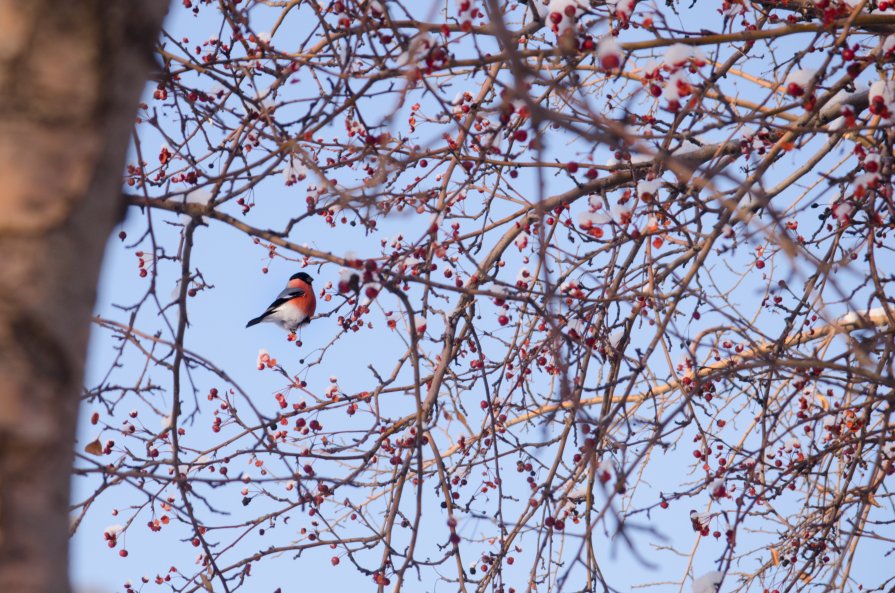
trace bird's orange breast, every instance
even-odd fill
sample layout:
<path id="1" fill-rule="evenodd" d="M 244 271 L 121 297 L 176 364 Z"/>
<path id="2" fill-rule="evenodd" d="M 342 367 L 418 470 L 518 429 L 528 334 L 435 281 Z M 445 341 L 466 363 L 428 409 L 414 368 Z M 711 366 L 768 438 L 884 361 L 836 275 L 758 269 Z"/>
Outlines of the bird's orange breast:
<path id="1" fill-rule="evenodd" d="M 301 307 L 308 317 L 310 317 L 314 315 L 316 307 L 316 297 L 314 293 L 314 289 L 306 282 L 300 279 L 293 279 L 287 283 L 288 288 L 300 288 L 306 293 L 302 296 L 291 299 L 292 302 Z"/>

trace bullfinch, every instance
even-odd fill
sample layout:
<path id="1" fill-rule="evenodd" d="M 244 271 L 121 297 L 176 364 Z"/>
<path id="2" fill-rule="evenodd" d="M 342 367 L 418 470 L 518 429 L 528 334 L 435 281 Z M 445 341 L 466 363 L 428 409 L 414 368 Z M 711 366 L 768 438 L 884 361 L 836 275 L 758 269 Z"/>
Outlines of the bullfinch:
<path id="1" fill-rule="evenodd" d="M 316 310 L 316 298 L 312 286 L 313 278 L 306 273 L 300 272 L 292 275 L 286 286 L 264 312 L 259 316 L 249 321 L 246 328 L 262 322 L 272 322 L 293 333 L 301 326 L 309 323 Z"/>

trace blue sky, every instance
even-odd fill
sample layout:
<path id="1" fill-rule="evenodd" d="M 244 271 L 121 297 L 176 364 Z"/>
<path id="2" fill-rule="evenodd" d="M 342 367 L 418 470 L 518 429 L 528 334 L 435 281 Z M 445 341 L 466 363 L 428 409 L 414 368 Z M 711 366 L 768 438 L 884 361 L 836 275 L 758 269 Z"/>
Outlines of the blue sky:
<path id="1" fill-rule="evenodd" d="M 386 330 L 387 313 L 397 318 L 401 303 L 385 294 L 371 303 L 373 328 L 341 335 L 333 317 L 321 318 L 304 330 L 300 350 L 271 324 L 245 329 L 245 322 L 262 311 L 293 272 L 303 268 L 315 277 L 315 286 L 338 282 L 339 269 L 332 264 L 301 267 L 301 262 L 269 257 L 267 247 L 222 224 L 212 221 L 196 230 L 193 263 L 209 286 L 189 300 L 189 329 L 183 346 L 228 373 L 229 382 L 200 366 L 188 368 L 184 412 L 201 411 L 184 422 L 194 459 L 219 437 L 241 435 L 238 425 L 212 434 L 208 390 L 238 386 L 233 400 L 251 421 L 274 415 L 279 408 L 274 395 L 284 392 L 284 378 L 270 370 L 256 370 L 258 350 L 265 347 L 292 375 L 307 381 L 309 392 L 320 395 L 336 380 L 341 392 L 353 395 L 375 384 L 373 370 L 386 376 L 407 345 L 405 333 Z M 189 541 L 191 531 L 176 519 L 157 534 L 149 533 L 144 524 L 162 513 L 147 494 L 167 496 L 177 492 L 142 492 L 130 482 L 105 490 L 90 507 L 72 541 L 72 578 L 79 587 L 118 592 L 126 580 L 136 584 L 143 574 L 153 579 L 175 564 L 186 571 L 198 551 Z M 705 493 L 691 501 L 674 502 L 671 508 L 633 516 L 630 526 L 636 553 L 607 531 L 594 537 L 597 555 L 612 584 L 622 590 L 651 581 L 662 591 L 689 590 L 688 576 L 716 569 L 724 539 L 702 538 L 691 562 L 670 548 L 689 551 L 698 541 L 689 517 L 690 503 L 702 510 L 710 505 Z M 151 227 L 154 240 L 172 255 L 178 248 L 184 220 L 177 215 L 154 210 L 143 216 L 133 208 L 121 228 L 128 236 L 123 242 L 113 236 L 107 252 L 96 311 L 103 317 L 127 323 L 128 307 L 145 297 L 150 279 L 156 281 L 160 306 L 143 305 L 135 326 L 150 336 L 157 330 L 168 340 L 177 310 L 164 307 L 175 289 L 180 267 L 177 261 L 157 259 L 151 278 L 139 279 L 135 250 L 150 251 L 146 230 Z M 296 560 L 291 552 L 256 563 L 248 590 L 300 591 L 325 587 L 369 587 L 370 579 L 351 569 L 341 549 L 310 550 Z M 381 254 L 380 238 L 403 235 L 408 243 L 426 236 L 429 216 L 406 213 L 381 217 L 380 233 L 368 236 L 359 228 L 339 224 L 333 229 L 318 217 L 301 222 L 289 239 L 340 256 L 372 257 Z M 121 385 L 152 384 L 160 387 L 141 397 L 128 391 L 107 421 L 106 439 L 126 420 L 154 432 L 161 431 L 159 416 L 171 409 L 170 378 L 164 368 L 146 364 L 146 354 L 128 344 L 108 382 Z M 211 505 L 228 513 L 214 518 L 219 527 L 254 517 L 277 507 L 257 492 L 264 487 L 288 497 L 282 489 L 289 473 L 302 464 L 289 459 L 272 460 L 263 476 L 251 456 L 238 453 L 250 438 L 242 437 L 233 448 L 242 459 L 230 469 L 246 473 L 251 483 L 199 489 Z M 754 247 L 763 241 L 762 222 L 757 219 L 712 270 L 713 279 L 722 287 L 740 281 L 731 304 L 755 315 L 756 326 L 772 335 L 780 320 L 758 307 L 769 282 L 759 272 L 740 280 L 741 271 L 754 260 Z M 653 451 L 648 472 L 630 505 L 644 504 L 683 482 L 701 482 L 688 442 Z M 279 169 L 247 193 L 256 204 L 247 220 L 261 228 L 282 226 L 285 213 L 301 212 L 311 180 L 286 188 Z M 298 512 L 291 523 L 252 527 L 227 556 L 234 560 L 271 545 L 288 545 L 311 520 Z M 420 547 L 436 558 L 449 532 L 431 487 L 424 492 Z M 115 361 L 117 341 L 109 332 L 94 328 L 85 384 L 90 388 L 101 382 Z M 600 165 L 611 156 L 610 151 L 557 137 L 544 153 L 555 162 L 592 158 Z M 385 96 L 361 105 L 369 120 L 401 129 L 410 109 Z M 173 37 L 190 36 L 191 45 L 214 34 L 210 20 L 195 19 L 177 5 L 168 24 Z M 493 516 L 462 521 L 460 535 L 479 541 L 468 544 L 468 559 L 487 548 Z M 364 409 L 355 417 L 322 415 L 323 423 L 345 431 L 346 439 L 371 421 L 371 411 Z M 518 563 L 504 567 L 507 581 L 524 582 L 538 544 L 532 533 Z M 134 518 L 123 539 L 130 556 L 121 558 L 103 542 L 103 529 Z M 776 276 L 799 286 L 811 271 L 810 264 L 778 258 Z M 380 400 L 381 414 L 397 418 L 414 408 L 411 396 L 391 393 Z M 442 326 L 437 313 L 447 305 L 435 302 L 430 311 L 427 338 L 420 346 L 430 353 L 437 353 Z M 82 412 L 79 449 L 100 432 L 88 419 L 103 406 L 89 404 Z M 553 169 L 545 175 L 548 196 L 573 188 L 572 178 Z M 776 183 L 797 166 L 804 152 L 796 151 L 772 171 L 767 183 Z M 164 140 L 145 125 L 140 128 L 143 154 L 153 157 Z M 482 419 L 477 405 L 482 393 L 454 393 L 464 404 L 473 425 Z M 100 486 L 99 479 L 75 478 L 73 500 L 81 501 Z M 570 527 L 568 537 L 548 543 L 548 553 L 580 545 L 581 529 Z M 511 284 L 527 253 L 511 248 L 503 275 Z M 275 46 L 303 33 L 306 24 L 291 21 L 271 41 Z M 305 78 L 281 97 L 311 98 L 317 89 Z M 868 563 L 855 571 L 876 582 L 888 574 L 880 563 Z M 539 186 L 534 170 L 523 170 L 516 184 L 522 194 Z M 545 438 L 544 425 L 519 426 L 521 439 Z M 270 30 L 273 13 L 258 11 L 252 27 L 258 32 Z M 442 94 L 449 99 L 459 91 L 477 89 L 461 79 L 452 81 Z M 413 574 L 407 586 L 414 590 L 437 591 L 448 585 L 416 582 Z M 712 319 L 681 325 L 676 328 L 691 338 Z M 632 332 L 631 346 L 643 345 L 651 339 L 648 327 Z M 494 221 L 516 210 L 517 205 L 501 202 L 490 215 Z M 529 488 L 521 476 L 503 477 L 512 492 Z M 486 302 L 478 312 L 492 325 L 498 309 Z M 745 428 L 747 417 L 728 424 L 729 439 Z M 341 302 L 338 297 L 318 305 L 318 312 L 328 313 Z M 456 424 L 442 427 L 445 447 L 454 439 Z M 763 541 L 761 534 L 741 535 L 740 546 Z M 581 566 L 569 565 L 570 584 L 581 580 Z M 517 502 L 506 502 L 505 511 L 518 511 L 526 503 L 521 494 Z M 162 115 L 167 128 L 177 129 L 174 110 Z M 842 276 L 844 295 L 861 270 L 849 277 L 847 269 Z M 555 395 L 555 386 L 545 381 L 539 387 L 546 398 Z M 317 471 L 338 474 L 338 464 L 320 464 Z M 291 404 L 309 398 L 294 390 L 286 395 Z M 883 544 L 865 543 L 869 556 L 877 556 Z M 728 130 L 708 131 L 707 139 L 723 139 Z M 541 460 L 550 464 L 556 451 L 545 447 Z M 373 563 L 378 551 L 356 556 L 362 562 Z M 405 543 L 412 534 L 399 529 L 396 544 Z M 421 112 L 438 113 L 430 96 Z M 631 30 L 620 37 L 624 41 L 635 41 L 640 33 Z M 837 161 L 843 156 L 832 153 L 817 169 Z M 851 307 L 832 302 L 831 316 Z M 730 570 L 747 573 L 759 567 L 745 564 Z M 488 340 L 487 351 L 499 351 L 500 340 Z M 350 536 L 365 533 L 356 525 L 342 532 Z M 252 498 L 244 515 L 242 487 Z M 513 325 L 496 334 L 505 340 L 512 335 Z M 343 561 L 337 569 L 329 563 L 334 553 Z M 337 181 L 349 188 L 357 180 L 346 177 Z M 612 314 L 622 319 L 628 310 L 623 305 Z M 799 47 L 797 37 L 778 51 Z M 797 502 L 795 497 L 781 500 L 782 509 Z M 422 298 L 417 285 L 409 291 L 413 299 Z M 747 99 L 754 88 L 738 84 Z M 240 210 L 231 202 L 226 211 L 237 216 Z M 596 382 L 601 371 L 595 368 L 587 377 Z M 704 26 L 718 25 L 713 12 Z M 814 211 L 798 214 L 807 224 Z M 619 451 L 613 461 L 623 462 L 626 452 Z M 302 102 L 281 109 L 300 111 Z M 680 357 L 682 349 L 675 344 L 671 353 Z M 138 418 L 127 420 L 129 410 L 136 410 Z M 320 134 L 340 134 L 340 130 L 328 129 Z M 323 363 L 315 363 L 325 348 Z M 571 213 L 576 221 L 580 204 Z M 371 513 L 383 507 L 374 502 Z"/>

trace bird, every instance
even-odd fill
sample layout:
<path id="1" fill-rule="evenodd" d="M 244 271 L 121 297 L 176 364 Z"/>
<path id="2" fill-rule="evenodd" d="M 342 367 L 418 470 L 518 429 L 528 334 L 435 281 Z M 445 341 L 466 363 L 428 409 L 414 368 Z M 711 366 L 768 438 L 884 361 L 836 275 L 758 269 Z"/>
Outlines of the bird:
<path id="1" fill-rule="evenodd" d="M 273 322 L 293 334 L 301 326 L 309 323 L 316 309 L 316 298 L 312 287 L 313 279 L 308 273 L 300 272 L 291 276 L 285 289 L 280 292 L 275 299 L 261 315 L 247 322 L 246 327 L 250 327 L 262 322 Z"/>

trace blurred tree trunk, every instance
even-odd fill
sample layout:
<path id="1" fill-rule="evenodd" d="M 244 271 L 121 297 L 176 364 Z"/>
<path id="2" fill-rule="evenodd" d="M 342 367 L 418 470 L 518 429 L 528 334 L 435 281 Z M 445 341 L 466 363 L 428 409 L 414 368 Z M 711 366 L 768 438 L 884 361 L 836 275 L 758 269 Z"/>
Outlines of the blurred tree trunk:
<path id="1" fill-rule="evenodd" d="M 99 0 L 0 0 L 0 341 L 0 592 L 68 592 L 69 477 L 87 339 L 104 245 L 121 209 L 119 199 L 123 166 L 136 105 L 152 63 L 152 52 L 168 0 L 117 1 Z"/>

